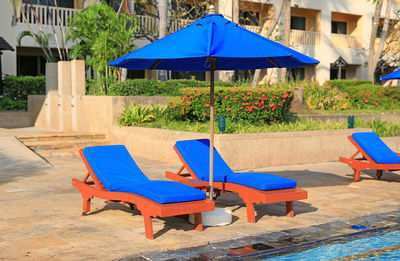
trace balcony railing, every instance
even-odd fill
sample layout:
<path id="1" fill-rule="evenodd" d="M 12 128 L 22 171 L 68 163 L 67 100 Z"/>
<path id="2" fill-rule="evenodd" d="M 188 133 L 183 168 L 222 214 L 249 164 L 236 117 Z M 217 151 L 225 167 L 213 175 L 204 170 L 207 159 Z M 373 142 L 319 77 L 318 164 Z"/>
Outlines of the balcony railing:
<path id="1" fill-rule="evenodd" d="M 358 50 L 362 49 L 362 37 L 358 36 L 347 35 L 343 34 L 338 34 L 332 33 L 330 38 L 331 42 L 331 47 L 338 48 L 345 48 L 358 49 Z"/>
<path id="2" fill-rule="evenodd" d="M 290 33 L 290 45 L 320 45 L 320 32 L 307 31 L 299 30 L 294 30 L 292 29 Z"/>
<path id="3" fill-rule="evenodd" d="M 137 15 L 137 17 L 139 21 L 140 33 L 152 34 L 150 35 L 159 33 L 158 32 L 159 22 L 157 18 L 145 15 Z M 178 20 L 173 21 L 167 26 L 169 26 L 168 31 L 170 33 L 177 31 L 185 27 L 194 21 L 185 19 L 180 19 Z"/>
<path id="4" fill-rule="evenodd" d="M 244 25 L 239 25 L 246 29 L 255 33 L 259 33 L 261 29 L 261 27 L 260 26 Z"/>
<path id="5" fill-rule="evenodd" d="M 79 9 L 65 8 L 57 7 L 59 8 L 53 7 L 49 7 L 42 5 L 27 5 L 23 12 L 24 12 L 26 18 L 29 24 L 36 24 L 40 23 L 42 25 L 67 26 L 69 19 L 73 17 L 74 14 L 80 11 Z M 25 23 L 22 14 L 19 23 Z"/>

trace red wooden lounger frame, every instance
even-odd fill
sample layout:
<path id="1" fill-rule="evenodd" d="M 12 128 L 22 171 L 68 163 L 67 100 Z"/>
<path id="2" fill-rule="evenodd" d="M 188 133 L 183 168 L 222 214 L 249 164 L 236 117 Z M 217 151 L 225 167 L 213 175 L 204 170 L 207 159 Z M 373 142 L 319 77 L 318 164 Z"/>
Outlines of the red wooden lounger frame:
<path id="1" fill-rule="evenodd" d="M 350 135 L 348 138 L 352 144 L 356 147 L 357 151 L 349 158 L 341 157 L 339 159 L 340 162 L 347 163 L 349 167 L 350 167 L 354 170 L 353 179 L 354 182 L 360 180 L 360 172 L 366 169 L 373 169 L 377 170 L 376 174 L 378 179 L 380 179 L 384 171 L 399 170 L 400 168 L 400 164 L 381 164 L 374 161 L 359 145 Z M 361 152 L 362 158 L 354 158 Z M 400 155 L 399 153 L 396 154 Z"/>
<path id="2" fill-rule="evenodd" d="M 292 217 L 294 216 L 293 201 L 298 200 L 307 199 L 307 191 L 299 188 L 295 188 L 272 190 L 265 191 L 238 184 L 226 182 L 214 182 L 214 189 L 218 190 L 217 193 L 236 192 L 246 205 L 247 213 L 247 218 L 249 223 L 255 223 L 255 211 L 254 204 L 266 203 L 265 204 L 271 203 L 286 202 L 286 215 Z M 179 182 L 195 187 L 204 188 L 209 188 L 208 182 L 201 181 L 202 186 L 196 183 L 192 184 L 191 180 L 200 180 L 193 171 L 192 171 L 176 147 L 173 148 L 184 165 L 179 169 L 177 173 L 166 171 L 165 176 L 170 179 Z M 182 173 L 185 168 L 189 173 Z"/>
<path id="3" fill-rule="evenodd" d="M 91 199 L 94 197 L 105 199 L 109 201 L 119 201 L 123 204 L 128 204 L 132 210 L 135 204 L 137 208 L 141 213 L 144 218 L 145 230 L 146 238 L 150 239 L 154 238 L 153 234 L 152 217 L 165 217 L 183 215 L 194 213 L 195 229 L 199 231 L 203 231 L 201 212 L 214 210 L 215 203 L 207 199 L 203 200 L 174 203 L 161 204 L 142 196 L 133 193 L 119 192 L 111 192 L 106 189 L 95 174 L 87 161 L 83 153 L 83 149 L 80 149 L 79 152 L 84 162 L 88 172 L 84 179 L 80 181 L 76 179 L 72 179 L 72 185 L 77 187 L 83 199 L 83 211 L 82 215 L 86 215 L 90 210 Z M 92 181 L 88 181 L 89 176 L 91 177 Z"/>

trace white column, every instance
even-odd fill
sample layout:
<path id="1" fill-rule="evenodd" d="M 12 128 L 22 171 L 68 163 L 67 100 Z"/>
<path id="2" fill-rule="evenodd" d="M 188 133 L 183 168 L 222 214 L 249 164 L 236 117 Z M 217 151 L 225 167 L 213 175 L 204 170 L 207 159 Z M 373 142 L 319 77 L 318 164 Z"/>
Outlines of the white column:
<path id="1" fill-rule="evenodd" d="M 319 49 L 318 55 L 315 57 L 321 62 L 316 67 L 316 80 L 321 84 L 330 79 L 330 68 L 331 58 L 329 54 L 324 54 L 324 50 L 331 50 L 330 44 L 331 28 L 331 9 L 322 9 L 321 12 L 321 43 Z"/>
<path id="2" fill-rule="evenodd" d="M 79 101 L 81 98 L 81 96 L 84 96 L 86 91 L 85 88 L 85 65 L 84 60 L 75 60 L 71 61 L 71 88 L 72 98 L 71 102 L 72 116 L 72 130 L 74 131 L 78 131 L 78 119 L 79 115 L 78 112 Z"/>

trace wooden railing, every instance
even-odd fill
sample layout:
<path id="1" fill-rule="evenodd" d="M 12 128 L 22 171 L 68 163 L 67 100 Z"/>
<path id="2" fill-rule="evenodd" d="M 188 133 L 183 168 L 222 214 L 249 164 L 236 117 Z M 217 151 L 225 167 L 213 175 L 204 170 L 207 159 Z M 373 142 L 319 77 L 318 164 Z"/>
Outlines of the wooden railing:
<path id="1" fill-rule="evenodd" d="M 290 45 L 320 45 L 320 32 L 307 31 L 299 30 L 291 30 L 290 35 Z"/>
<path id="2" fill-rule="evenodd" d="M 136 15 L 139 20 L 139 22 L 140 32 L 154 35 L 158 33 L 158 29 L 159 23 L 157 18 L 155 17 L 148 16 L 144 15 Z M 194 21 L 185 19 L 180 19 L 178 20 L 173 21 L 168 25 L 169 27 L 169 33 L 171 33 L 179 30 L 185 27 Z"/>
<path id="3" fill-rule="evenodd" d="M 49 7 L 42 5 L 29 5 L 29 4 L 24 7 L 23 11 L 28 23 L 31 24 L 52 25 L 57 26 L 61 25 L 63 26 L 67 26 L 68 22 L 74 15 L 76 13 L 80 11 L 79 9 L 65 8 L 57 7 L 59 8 L 53 7 Z M 19 23 L 25 23 L 23 16 L 21 14 L 21 18 L 19 19 Z"/>
<path id="4" fill-rule="evenodd" d="M 150 34 L 157 34 L 158 32 L 158 19 L 154 17 L 143 15 L 137 15 L 139 26 L 140 27 L 142 32 Z"/>
<path id="5" fill-rule="evenodd" d="M 246 29 L 255 33 L 259 33 L 261 29 L 261 27 L 260 26 L 244 25 L 239 25 Z"/>
<path id="6" fill-rule="evenodd" d="M 330 38 L 331 46 L 331 47 L 338 48 L 345 48 L 358 49 L 358 50 L 362 49 L 362 37 L 358 36 L 347 35 L 343 34 L 338 34 L 332 33 Z"/>

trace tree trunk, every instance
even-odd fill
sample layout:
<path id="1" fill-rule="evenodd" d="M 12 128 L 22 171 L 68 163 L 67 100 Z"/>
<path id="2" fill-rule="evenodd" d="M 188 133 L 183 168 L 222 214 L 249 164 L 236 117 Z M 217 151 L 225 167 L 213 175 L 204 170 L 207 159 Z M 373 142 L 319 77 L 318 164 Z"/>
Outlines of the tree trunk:
<path id="1" fill-rule="evenodd" d="M 263 25 L 261 29 L 260 35 L 265 36 L 263 37 L 269 38 L 274 30 L 275 30 L 275 28 L 278 23 L 280 17 L 282 13 L 284 5 L 284 0 L 281 0 L 279 6 L 275 11 L 276 11 L 274 14 L 274 18 L 272 22 L 270 28 L 269 26 L 268 31 L 266 31 L 268 20 L 265 20 Z M 257 69 L 255 72 L 252 83 L 252 87 L 255 88 L 256 88 L 259 81 L 260 81 L 260 77 L 262 70 L 268 70 L 266 69 Z M 265 34 L 263 33 L 266 32 Z"/>
<path id="2" fill-rule="evenodd" d="M 382 54 L 382 49 L 383 51 L 384 46 L 388 33 L 390 21 L 390 17 L 392 4 L 392 0 L 387 0 L 387 4 L 386 9 L 384 23 L 382 31 L 382 36 L 381 34 L 380 43 L 377 52 L 376 51 L 373 67 L 373 74 L 375 74 L 377 64 L 379 61 Z"/>
<path id="3" fill-rule="evenodd" d="M 375 10 L 373 18 L 373 21 L 371 33 L 369 47 L 368 68 L 368 79 L 372 81 L 374 81 L 374 73 L 376 65 L 376 63 L 374 66 L 375 54 L 375 47 L 374 49 L 375 44 L 376 36 L 378 29 L 380 17 L 381 9 L 382 11 L 383 0 L 381 0 L 376 3 Z"/>
<path id="4" fill-rule="evenodd" d="M 158 0 L 159 23 L 159 36 L 158 38 L 160 39 L 166 36 L 167 32 L 167 17 L 168 11 L 167 7 L 168 3 L 167 0 Z M 167 79 L 167 71 L 163 70 L 159 70 L 158 76 L 159 80 L 164 81 L 168 80 Z"/>
<path id="5" fill-rule="evenodd" d="M 233 4 L 232 2 L 233 8 L 233 15 L 232 19 L 234 23 L 239 23 L 239 0 L 233 0 Z"/>
<path id="6" fill-rule="evenodd" d="M 290 35 L 290 31 L 291 13 L 291 1 L 289 0 L 285 0 L 284 20 L 284 40 L 283 44 L 286 46 L 289 46 Z M 281 80 L 284 81 L 286 80 L 286 68 L 282 68 L 281 71 Z"/>

